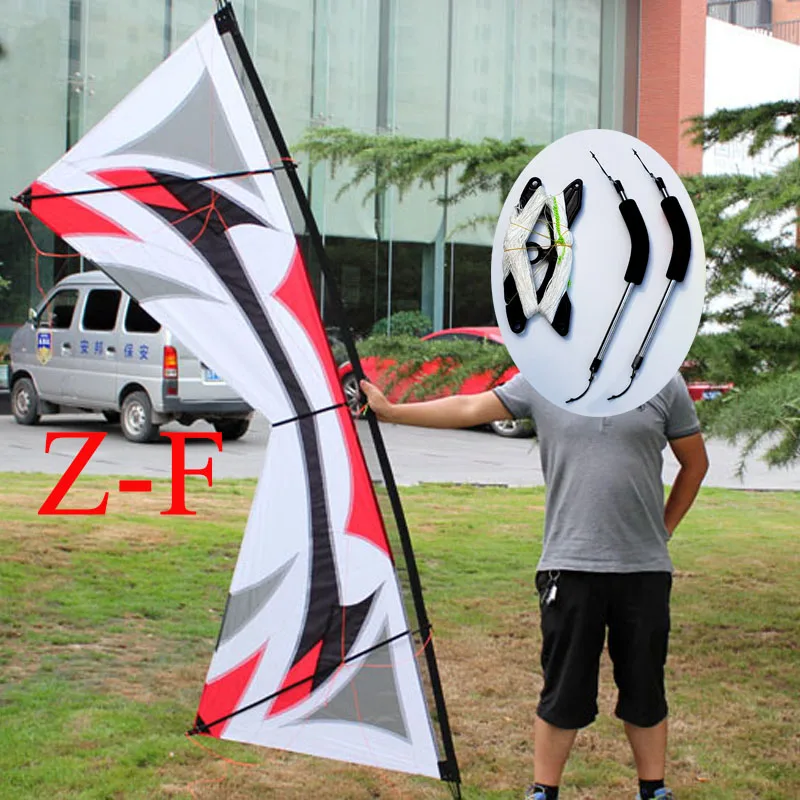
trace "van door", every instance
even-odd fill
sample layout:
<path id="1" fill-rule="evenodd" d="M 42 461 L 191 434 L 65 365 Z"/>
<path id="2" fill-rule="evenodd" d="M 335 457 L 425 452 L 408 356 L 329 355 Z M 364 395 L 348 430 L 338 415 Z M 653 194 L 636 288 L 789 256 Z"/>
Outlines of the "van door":
<path id="1" fill-rule="evenodd" d="M 80 320 L 79 332 L 75 362 L 77 368 L 70 379 L 70 393 L 78 405 L 100 409 L 111 409 L 116 407 L 119 336 L 117 332 L 117 320 L 123 292 L 117 288 L 92 288 L 87 291 Z"/>
<path id="2" fill-rule="evenodd" d="M 77 323 L 75 311 L 80 295 L 78 289 L 63 289 L 55 292 L 46 302 L 38 314 L 36 321 L 36 354 L 38 362 L 32 369 L 39 394 L 44 399 L 58 404 L 65 403 L 65 391 L 74 367 L 74 359 L 77 346 Z"/>
<path id="3" fill-rule="evenodd" d="M 130 297 L 124 313 L 124 321 L 121 327 L 121 344 L 122 352 L 119 363 L 118 390 L 122 391 L 127 385 L 133 383 L 144 388 L 155 410 L 160 412 L 163 408 L 163 385 L 162 362 L 165 333 L 158 322 L 151 317 L 134 299 Z"/>

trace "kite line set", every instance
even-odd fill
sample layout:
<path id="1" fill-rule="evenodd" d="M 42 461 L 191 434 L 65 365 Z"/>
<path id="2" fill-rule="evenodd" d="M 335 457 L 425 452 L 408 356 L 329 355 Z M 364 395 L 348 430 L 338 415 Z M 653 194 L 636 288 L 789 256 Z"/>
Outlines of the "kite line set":
<path id="1" fill-rule="evenodd" d="M 549 196 L 539 177 L 533 177 L 528 181 L 510 218 L 503 245 L 503 293 L 509 327 L 517 336 L 524 331 L 528 320 L 536 314 L 541 314 L 561 337 L 566 337 L 570 329 L 572 303 L 567 292 L 572 271 L 574 238 L 571 229 L 582 207 L 583 181 L 575 178 L 560 194 Z M 565 402 L 575 403 L 587 394 L 599 370 L 635 288 L 642 284 L 650 257 L 650 239 L 644 219 L 636 201 L 628 197 L 621 182 L 610 176 L 594 152 L 589 152 L 620 198 L 619 209 L 630 239 L 630 255 L 624 275 L 625 288 L 589 368 L 589 380 L 585 390 Z M 634 155 L 653 180 L 662 195 L 661 208 L 672 235 L 672 251 L 666 273 L 667 286 L 631 364 L 630 381 L 625 388 L 607 398 L 611 401 L 623 396 L 631 387 L 652 343 L 675 286 L 685 279 L 691 256 L 691 234 L 686 216 L 677 198 L 669 193 L 663 178 L 651 173 L 634 148 Z M 545 240 L 544 245 L 531 241 L 533 236 Z M 546 234 L 534 229 L 545 228 Z"/>

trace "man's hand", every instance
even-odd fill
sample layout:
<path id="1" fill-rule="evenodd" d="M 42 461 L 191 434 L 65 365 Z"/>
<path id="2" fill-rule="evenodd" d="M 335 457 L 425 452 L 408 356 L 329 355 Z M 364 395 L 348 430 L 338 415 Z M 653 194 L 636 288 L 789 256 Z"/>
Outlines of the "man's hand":
<path id="1" fill-rule="evenodd" d="M 361 390 L 365 396 L 369 407 L 380 421 L 390 421 L 390 417 L 393 406 L 386 398 L 378 387 L 366 380 L 361 380 L 360 385 Z"/>

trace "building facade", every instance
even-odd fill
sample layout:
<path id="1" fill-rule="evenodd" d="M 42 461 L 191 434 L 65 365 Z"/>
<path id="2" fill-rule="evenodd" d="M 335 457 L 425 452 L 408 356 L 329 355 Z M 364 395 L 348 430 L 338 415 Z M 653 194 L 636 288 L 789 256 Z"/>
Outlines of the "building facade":
<path id="1" fill-rule="evenodd" d="M 235 0 L 234 6 L 248 44 L 288 142 L 296 143 L 309 126 L 330 126 L 419 137 L 524 139 L 544 145 L 570 132 L 597 126 L 633 130 L 637 57 L 638 2 L 618 0 Z M 37 257 L 8 197 L 17 194 L 100 119 L 216 10 L 214 0 L 6 0 L 8 25 L 2 34 L 0 150 L 0 274 L 11 282 L 0 297 L 0 342 L 56 279 L 85 265 L 75 258 Z M 352 327 L 361 333 L 390 311 L 422 309 L 440 326 L 492 322 L 488 285 L 490 228 L 463 228 L 465 219 L 499 213 L 502 197 L 478 197 L 445 211 L 436 199 L 446 191 L 444 185 L 411 191 L 401 199 L 393 192 L 365 203 L 366 185 L 338 195 L 349 175 L 345 169 L 334 177 L 323 166 L 303 173 L 311 202 L 336 269 Z M 41 251 L 62 253 L 64 247 L 23 213 Z"/>
<path id="2" fill-rule="evenodd" d="M 626 130 L 653 145 L 682 173 L 700 172 L 703 153 L 684 136 L 685 119 L 704 110 L 706 14 L 789 38 L 793 29 L 794 0 L 503 0 L 233 0 L 241 27 L 290 146 L 312 125 L 427 138 L 521 138 L 542 146 L 570 132 L 597 127 Z M 214 0 L 5 0 L 7 24 L 1 34 L 0 77 L 0 274 L 11 284 L 0 291 L 0 343 L 56 279 L 86 267 L 23 212 L 39 250 L 57 255 L 38 257 L 8 198 L 18 193 L 86 132 L 215 11 Z M 391 311 L 422 309 L 438 326 L 491 323 L 493 315 L 489 286 L 490 227 L 464 227 L 463 222 L 479 215 L 496 216 L 504 198 L 479 196 L 445 210 L 437 200 L 449 187 L 417 188 L 400 198 L 393 191 L 365 202 L 367 184 L 339 194 L 350 174 L 303 167 L 303 178 L 338 276 L 352 328 L 362 333 Z"/>

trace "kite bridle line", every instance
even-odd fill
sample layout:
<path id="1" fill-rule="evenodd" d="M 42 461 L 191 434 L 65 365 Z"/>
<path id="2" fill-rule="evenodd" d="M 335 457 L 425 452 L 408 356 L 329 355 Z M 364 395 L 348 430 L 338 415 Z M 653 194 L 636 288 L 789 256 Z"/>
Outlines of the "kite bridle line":
<path id="1" fill-rule="evenodd" d="M 274 173 L 280 170 L 296 169 L 297 165 L 293 160 L 289 159 L 283 165 L 260 169 L 219 173 L 196 177 L 189 177 L 177 176 L 166 178 L 162 181 L 148 181 L 136 183 L 64 192 L 55 192 L 33 195 L 30 187 L 18 195 L 9 199 L 29 209 L 33 201 L 100 194 L 113 192 L 151 188 L 178 183 L 198 183 L 216 180 L 246 177 L 257 175 Z"/>
<path id="2" fill-rule="evenodd" d="M 591 155 L 610 182 L 621 199 L 619 210 L 627 227 L 631 243 L 631 251 L 624 278 L 627 284 L 624 292 L 590 367 L 590 375 L 587 387 L 581 394 L 566 400 L 567 403 L 575 402 L 587 394 L 595 377 L 601 366 L 603 359 L 621 319 L 625 307 L 632 293 L 633 287 L 642 283 L 648 263 L 650 247 L 647 229 L 636 201 L 627 197 L 621 181 L 613 179 L 606 171 L 594 153 L 590 151 Z"/>
<path id="3" fill-rule="evenodd" d="M 633 153 L 653 180 L 663 196 L 661 207 L 670 227 L 673 238 L 673 249 L 667 272 L 668 283 L 656 312 L 653 317 L 640 347 L 631 365 L 632 371 L 629 383 L 623 391 L 608 398 L 608 400 L 613 400 L 625 394 L 631 386 L 644 360 L 647 351 L 665 311 L 667 303 L 676 283 L 684 281 L 691 255 L 691 234 L 686 217 L 676 197 L 670 195 L 662 177 L 657 177 L 648 169 L 635 149 Z"/>
<path id="4" fill-rule="evenodd" d="M 347 657 L 342 658 L 339 662 L 321 670 L 317 673 L 310 675 L 280 689 L 264 697 L 238 709 L 213 721 L 207 722 L 198 717 L 193 728 L 187 731 L 187 735 L 211 735 L 212 728 L 237 716 L 270 701 L 283 694 L 320 678 L 325 681 L 347 664 L 365 656 L 376 650 L 404 637 L 422 633 L 418 630 L 406 630 L 397 634 Z M 431 635 L 430 633 L 420 649 L 414 656 L 418 657 L 427 648 L 430 642 Z"/>

